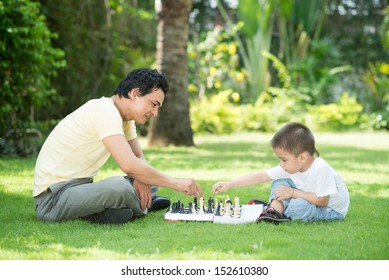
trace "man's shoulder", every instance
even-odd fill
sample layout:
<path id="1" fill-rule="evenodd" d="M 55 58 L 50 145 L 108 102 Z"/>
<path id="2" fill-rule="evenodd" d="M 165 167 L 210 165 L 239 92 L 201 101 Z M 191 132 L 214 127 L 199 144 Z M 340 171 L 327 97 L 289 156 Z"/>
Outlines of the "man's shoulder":
<path id="1" fill-rule="evenodd" d="M 97 99 L 92 99 L 88 101 L 82 106 L 81 105 L 80 110 L 84 111 L 88 111 L 89 113 L 98 114 L 103 114 L 107 112 L 117 111 L 116 107 L 114 104 L 112 98 L 102 97 Z"/>
<path id="2" fill-rule="evenodd" d="M 112 99 L 107 97 L 100 97 L 102 98 L 91 99 L 85 103 L 85 105 L 94 106 L 106 106 L 110 107 L 114 106 L 114 103 Z"/>

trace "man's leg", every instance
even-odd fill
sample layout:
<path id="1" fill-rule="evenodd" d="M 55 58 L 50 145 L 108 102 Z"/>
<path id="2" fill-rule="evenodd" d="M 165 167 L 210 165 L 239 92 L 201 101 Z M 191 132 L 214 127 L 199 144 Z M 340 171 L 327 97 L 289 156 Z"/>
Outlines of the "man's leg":
<path id="1" fill-rule="evenodd" d="M 169 198 L 162 196 L 158 196 L 157 193 L 159 191 L 159 187 L 155 186 L 151 186 L 151 191 L 152 203 L 150 208 L 148 208 L 148 212 L 161 210 L 164 209 L 168 208 L 170 206 L 171 202 Z M 123 177 L 126 178 L 133 186 L 134 179 L 128 176 Z"/>
<path id="2" fill-rule="evenodd" d="M 128 180 L 121 176 L 115 176 L 95 183 L 75 182 L 74 180 L 57 184 L 50 187 L 45 195 L 39 198 L 41 203 L 37 207 L 37 215 L 39 219 L 50 221 L 59 221 L 79 218 L 102 212 L 107 209 L 122 209 L 124 208 L 131 209 L 135 217 L 143 216 L 145 212 L 141 210 L 139 200 L 135 190 Z"/>

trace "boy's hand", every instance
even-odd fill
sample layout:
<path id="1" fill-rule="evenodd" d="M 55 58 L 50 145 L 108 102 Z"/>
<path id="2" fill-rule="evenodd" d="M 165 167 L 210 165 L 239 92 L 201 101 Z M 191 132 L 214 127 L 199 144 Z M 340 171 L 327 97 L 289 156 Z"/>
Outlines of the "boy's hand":
<path id="1" fill-rule="evenodd" d="M 274 194 L 274 198 L 277 200 L 282 200 L 286 199 L 291 198 L 292 191 L 293 189 L 291 187 L 283 185 L 281 185 L 275 190 Z"/>
<path id="2" fill-rule="evenodd" d="M 212 189 L 214 194 L 217 194 L 221 192 L 227 191 L 230 187 L 228 186 L 228 182 L 226 182 L 220 181 L 213 185 Z"/>

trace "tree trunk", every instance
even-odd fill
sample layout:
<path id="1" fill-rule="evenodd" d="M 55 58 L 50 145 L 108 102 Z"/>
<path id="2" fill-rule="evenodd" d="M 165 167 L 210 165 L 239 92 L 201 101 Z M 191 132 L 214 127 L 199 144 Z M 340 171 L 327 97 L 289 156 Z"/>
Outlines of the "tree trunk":
<path id="1" fill-rule="evenodd" d="M 176 145 L 193 146 L 193 134 L 190 123 L 188 93 L 187 89 L 188 81 L 188 74 L 187 49 L 189 26 L 189 13 L 191 9 L 192 0 L 156 0 L 156 6 L 158 21 L 157 54 L 157 66 L 158 70 L 166 75 L 169 81 L 170 89 L 160 110 L 157 118 L 155 118 L 149 128 L 148 141 L 149 146 L 161 146 Z"/>

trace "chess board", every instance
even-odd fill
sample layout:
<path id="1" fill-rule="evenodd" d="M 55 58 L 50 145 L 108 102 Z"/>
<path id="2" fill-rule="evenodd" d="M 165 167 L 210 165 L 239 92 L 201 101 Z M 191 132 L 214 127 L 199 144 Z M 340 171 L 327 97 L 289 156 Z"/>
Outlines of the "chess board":
<path id="1" fill-rule="evenodd" d="M 199 207 L 185 207 L 181 205 L 178 210 L 173 203 L 173 206 L 168 209 L 164 216 L 164 220 L 168 222 L 190 221 L 199 222 L 209 222 L 223 224 L 238 224 L 254 222 L 258 217 L 262 211 L 263 205 L 258 204 L 248 205 L 239 205 L 239 209 L 235 214 L 235 207 L 231 205 L 230 211 L 222 210 L 224 211 L 218 211 L 214 205 L 211 212 L 206 206 L 201 212 Z"/>

